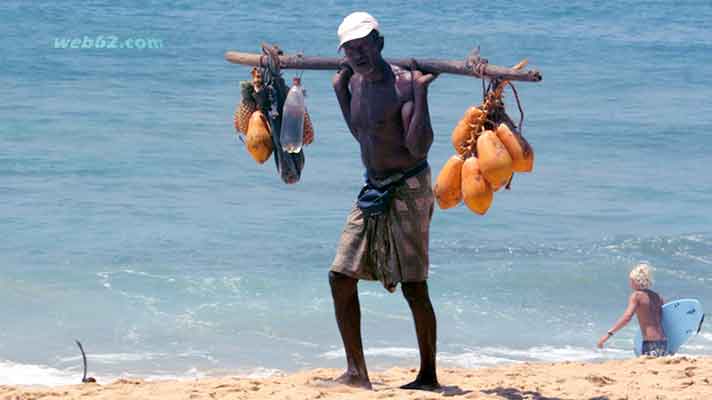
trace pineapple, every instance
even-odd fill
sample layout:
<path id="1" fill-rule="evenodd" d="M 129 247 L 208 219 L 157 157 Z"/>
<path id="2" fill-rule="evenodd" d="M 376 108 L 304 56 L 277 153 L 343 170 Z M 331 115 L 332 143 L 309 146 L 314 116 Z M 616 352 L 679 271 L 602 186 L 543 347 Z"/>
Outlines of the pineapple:
<path id="1" fill-rule="evenodd" d="M 249 120 L 253 113 L 256 111 L 257 107 L 252 94 L 254 90 L 252 82 L 244 81 L 241 84 L 241 94 L 242 98 L 239 105 L 236 110 L 234 116 L 234 123 L 236 132 L 247 133 Z"/>
<path id="2" fill-rule="evenodd" d="M 304 120 L 304 130 L 303 143 L 304 145 L 308 145 L 312 143 L 314 139 L 314 129 L 309 116 L 308 111 L 307 113 L 305 109 Z"/>

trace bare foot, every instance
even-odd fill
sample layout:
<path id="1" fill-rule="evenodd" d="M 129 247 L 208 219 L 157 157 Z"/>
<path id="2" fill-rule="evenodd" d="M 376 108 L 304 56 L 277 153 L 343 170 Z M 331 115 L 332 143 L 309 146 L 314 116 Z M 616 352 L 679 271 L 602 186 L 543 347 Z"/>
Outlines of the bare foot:
<path id="1" fill-rule="evenodd" d="M 347 371 L 335 380 L 338 382 L 349 386 L 356 387 L 368 390 L 372 390 L 372 386 L 368 377 L 369 376 L 363 376 L 359 374 Z"/>
<path id="2" fill-rule="evenodd" d="M 400 387 L 401 389 L 412 390 L 434 391 L 438 391 L 441 387 L 437 380 L 438 379 L 424 379 L 419 377 L 414 381 Z"/>

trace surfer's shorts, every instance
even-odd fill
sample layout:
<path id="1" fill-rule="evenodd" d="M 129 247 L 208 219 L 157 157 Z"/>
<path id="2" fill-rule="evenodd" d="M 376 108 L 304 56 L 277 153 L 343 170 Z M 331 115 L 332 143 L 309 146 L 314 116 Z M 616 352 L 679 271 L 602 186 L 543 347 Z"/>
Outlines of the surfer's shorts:
<path id="1" fill-rule="evenodd" d="M 667 354 L 667 340 L 659 340 L 657 341 L 643 341 L 642 346 L 642 354 L 645 355 L 655 357 L 661 357 Z"/>
<path id="2" fill-rule="evenodd" d="M 392 200 L 386 212 L 379 215 L 366 217 L 355 203 L 352 207 L 341 236 L 336 254 L 330 270 L 357 279 L 381 281 L 386 289 L 393 292 L 399 282 L 421 282 L 427 280 L 429 265 L 429 230 L 434 208 L 434 197 L 431 185 L 431 173 L 429 166 L 416 175 L 406 179 L 394 190 Z"/>

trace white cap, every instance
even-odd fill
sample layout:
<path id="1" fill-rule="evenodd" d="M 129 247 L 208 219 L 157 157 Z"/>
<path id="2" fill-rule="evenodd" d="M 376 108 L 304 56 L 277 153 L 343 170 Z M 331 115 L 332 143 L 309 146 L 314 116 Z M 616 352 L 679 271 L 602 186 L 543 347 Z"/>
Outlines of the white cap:
<path id="1" fill-rule="evenodd" d="M 338 28 L 337 33 L 340 41 L 338 49 L 340 49 L 348 41 L 365 37 L 373 30 L 378 30 L 379 24 L 377 20 L 367 12 L 357 11 L 346 16 Z"/>

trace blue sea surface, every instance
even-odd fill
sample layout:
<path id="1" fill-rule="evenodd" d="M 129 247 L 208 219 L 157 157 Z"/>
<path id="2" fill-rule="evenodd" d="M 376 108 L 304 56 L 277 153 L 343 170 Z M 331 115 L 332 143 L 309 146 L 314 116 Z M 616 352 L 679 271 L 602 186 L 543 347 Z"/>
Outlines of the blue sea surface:
<path id="1" fill-rule="evenodd" d="M 487 216 L 477 216 L 463 207 L 436 211 L 432 222 L 430 291 L 438 319 L 438 346 L 440 365 L 475 367 L 523 361 L 596 360 L 631 357 L 635 322 L 614 337 L 605 351 L 595 350 L 595 343 L 624 310 L 629 293 L 627 273 L 636 262 L 649 261 L 656 269 L 656 289 L 668 299 L 693 297 L 712 310 L 712 118 L 710 112 L 712 93 L 712 4 L 708 1 L 545 2 L 522 0 L 497 7 L 462 1 L 361 2 L 35 1 L 4 0 L 0 10 L 0 383 L 58 384 L 78 382 L 82 362 L 73 339 L 81 339 L 88 353 L 90 373 L 103 381 L 120 376 L 187 377 L 233 373 L 250 375 L 345 365 L 342 347 L 334 317 L 327 275 L 345 219 L 363 180 L 359 150 L 343 121 L 326 71 L 304 71 L 303 80 L 317 140 L 305 149 L 306 164 L 299 184 L 284 185 L 271 161 L 257 166 L 234 133 L 231 117 L 240 98 L 239 81 L 249 79 L 249 68 L 224 61 L 225 50 L 259 52 L 261 41 L 279 44 L 286 52 L 336 57 L 338 23 L 352 10 L 368 10 L 381 21 L 386 56 L 461 59 L 476 46 L 491 63 L 511 66 L 524 58 L 544 75 L 543 82 L 516 84 L 525 112 L 524 133 L 537 152 L 534 173 L 516 175 L 512 190 L 498 192 Z M 400 294 L 388 294 L 377 282 L 360 283 L 365 352 L 371 369 L 417 365 L 418 354 L 410 311 Z M 444 74 L 431 85 L 429 103 L 436 138 L 428 156 L 435 175 L 451 154 L 450 132 L 467 107 L 481 102 L 480 80 Z M 160 39 L 160 48 L 55 48 L 56 39 L 101 36 L 118 39 Z M 682 349 L 686 355 L 712 355 L 712 329 L 709 324 Z M 505 97 L 512 116 L 519 118 L 512 94 Z"/>

